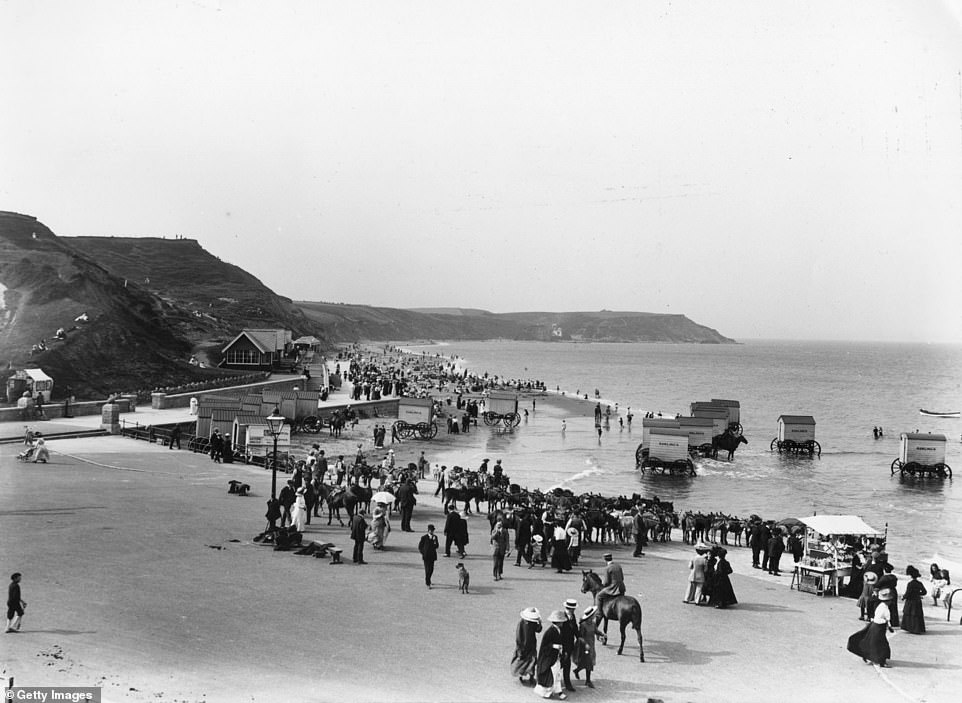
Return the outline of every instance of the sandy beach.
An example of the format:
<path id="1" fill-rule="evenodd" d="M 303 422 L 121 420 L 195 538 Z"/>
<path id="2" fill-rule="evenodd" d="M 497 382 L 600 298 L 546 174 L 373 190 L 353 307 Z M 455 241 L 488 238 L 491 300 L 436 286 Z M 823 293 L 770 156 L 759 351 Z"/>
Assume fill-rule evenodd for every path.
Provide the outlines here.
<path id="1" fill-rule="evenodd" d="M 254 466 L 212 463 L 206 456 L 117 437 L 52 440 L 50 465 L 16 462 L 17 444 L 0 445 L 1 560 L 5 573 L 23 571 L 23 596 L 29 603 L 22 633 L 0 638 L 1 673 L 22 685 L 96 685 L 109 701 L 534 701 L 534 694 L 511 677 L 508 667 L 519 610 L 534 605 L 545 615 L 573 596 L 582 609 L 591 603 L 580 591 L 581 573 L 515 567 L 512 553 L 502 582 L 493 582 L 484 516 L 471 517 L 467 564 L 473 578 L 470 596 L 458 593 L 454 559 L 439 559 L 432 590 L 426 590 L 416 543 L 428 523 L 444 524 L 433 481 L 423 481 L 411 533 L 400 532 L 397 518 L 385 551 L 366 550 L 368 565 L 340 564 L 273 550 L 250 541 L 263 527 L 271 474 Z M 748 549 L 730 549 L 738 606 L 725 612 L 682 604 L 689 552 L 676 529 L 673 543 L 652 545 L 644 558 L 632 558 L 630 548 L 615 546 L 615 558 L 624 565 L 629 592 L 641 596 L 646 663 L 639 663 L 637 644 L 630 632 L 623 657 L 611 645 L 599 648 L 594 691 L 579 686 L 570 700 L 760 701 L 783 697 L 831 701 L 949 701 L 962 683 L 961 627 L 945 622 L 945 611 L 926 606 L 927 635 L 892 635 L 893 669 L 869 667 L 844 650 L 846 637 L 860 627 L 854 600 L 818 597 L 789 590 L 790 574 L 775 578 L 751 569 Z M 466 437 L 439 435 L 435 441 L 395 444 L 398 462 L 414 461 L 423 449 L 429 461 L 468 452 L 466 442 L 485 442 L 483 425 Z M 370 453 L 372 421 L 367 420 L 339 440 L 314 436 L 330 456 L 352 453 L 361 442 Z M 346 528 L 316 518 L 304 537 L 351 549 Z M 590 415 L 592 405 L 548 394 L 538 398 L 539 412 Z M 603 568 L 602 547 L 587 547 L 581 568 Z M 225 491 L 231 478 L 251 484 L 251 496 L 239 497 Z"/>

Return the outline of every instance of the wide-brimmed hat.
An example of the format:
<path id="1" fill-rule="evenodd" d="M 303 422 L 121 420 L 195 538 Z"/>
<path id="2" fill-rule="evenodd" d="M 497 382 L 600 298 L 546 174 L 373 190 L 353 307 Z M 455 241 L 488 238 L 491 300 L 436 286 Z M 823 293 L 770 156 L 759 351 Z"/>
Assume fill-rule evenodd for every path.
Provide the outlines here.
<path id="1" fill-rule="evenodd" d="M 699 542 L 699 543 L 695 545 L 694 550 L 697 552 L 705 552 L 710 551 L 711 547 L 703 542 Z"/>
<path id="2" fill-rule="evenodd" d="M 540 622 L 542 618 L 540 613 L 537 608 L 533 607 L 529 607 L 521 611 L 520 616 L 523 620 L 530 622 Z"/>
<path id="3" fill-rule="evenodd" d="M 919 578 L 920 574 L 917 568 L 912 565 L 906 566 L 906 575 L 915 578 Z"/>
<path id="4" fill-rule="evenodd" d="M 549 617 L 549 621 L 553 623 L 562 623 L 566 622 L 567 618 L 564 612 L 560 610 L 555 610 L 551 612 Z"/>
<path id="5" fill-rule="evenodd" d="M 577 609 L 577 599 L 570 598 L 565 600 L 564 605 L 566 609 Z"/>
<path id="6" fill-rule="evenodd" d="M 895 594 L 893 590 L 889 588 L 884 588 L 879 591 L 878 597 L 880 601 L 894 600 Z"/>
<path id="7" fill-rule="evenodd" d="M 863 578 L 865 582 L 873 583 L 878 580 L 878 575 L 874 572 L 869 571 L 864 574 Z"/>
<path id="8" fill-rule="evenodd" d="M 537 543 L 541 543 L 543 541 L 543 537 L 540 535 L 533 535 L 532 540 Z"/>
<path id="9" fill-rule="evenodd" d="M 584 610 L 582 620 L 587 619 L 593 616 L 597 611 L 597 606 L 591 605 Z"/>
<path id="10" fill-rule="evenodd" d="M 613 556 L 611 552 L 603 554 L 603 558 L 604 560 L 609 561 L 613 559 Z"/>

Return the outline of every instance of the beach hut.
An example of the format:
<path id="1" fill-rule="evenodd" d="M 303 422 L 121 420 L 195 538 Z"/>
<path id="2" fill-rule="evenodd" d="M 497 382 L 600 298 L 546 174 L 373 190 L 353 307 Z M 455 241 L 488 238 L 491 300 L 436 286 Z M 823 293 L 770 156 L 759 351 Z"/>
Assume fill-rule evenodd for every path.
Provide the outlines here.
<path id="1" fill-rule="evenodd" d="M 676 418 L 662 418 L 656 417 L 654 418 L 642 418 L 642 441 L 641 446 L 644 450 L 648 450 L 650 446 L 650 435 L 652 430 L 658 428 L 663 428 L 678 429 L 682 426 Z"/>
<path id="2" fill-rule="evenodd" d="M 713 435 L 719 435 L 725 432 L 729 426 L 730 411 L 728 407 L 718 405 L 708 402 L 693 402 L 690 407 L 692 417 L 709 418 L 713 421 Z"/>
<path id="3" fill-rule="evenodd" d="M 739 431 L 741 426 L 740 417 L 740 402 L 736 400 L 724 399 L 717 399 L 713 398 L 710 402 L 714 405 L 728 408 L 729 418 L 729 423 L 731 424 L 738 425 Z"/>
<path id="4" fill-rule="evenodd" d="M 680 428 L 685 429 L 688 433 L 690 448 L 699 448 L 706 445 L 711 446 L 714 429 L 714 422 L 712 418 L 700 417 L 680 417 L 676 419 Z"/>
<path id="5" fill-rule="evenodd" d="M 689 435 L 688 430 L 677 427 L 652 427 L 649 432 L 649 460 L 658 460 L 665 462 L 685 461 L 689 459 L 688 440 Z"/>
<path id="6" fill-rule="evenodd" d="M 272 451 L 274 439 L 265 418 L 257 415 L 236 415 L 232 425 L 232 435 L 234 446 L 238 448 L 243 447 L 248 456 L 266 455 L 267 451 Z M 278 449 L 288 450 L 291 445 L 291 426 L 285 423 L 277 440 Z"/>
<path id="7" fill-rule="evenodd" d="M 777 422 L 777 437 L 773 439 L 769 449 L 794 453 L 805 452 L 813 454 L 821 452 L 819 443 L 815 439 L 815 430 L 816 422 L 813 416 L 807 415 L 780 415 Z"/>
<path id="8" fill-rule="evenodd" d="M 952 474 L 951 467 L 945 463 L 946 439 L 945 435 L 925 433 L 900 433 L 900 455 L 892 462 L 891 469 L 893 475 L 897 469 L 903 476 L 906 474 L 923 476 L 932 475 L 951 478 Z"/>

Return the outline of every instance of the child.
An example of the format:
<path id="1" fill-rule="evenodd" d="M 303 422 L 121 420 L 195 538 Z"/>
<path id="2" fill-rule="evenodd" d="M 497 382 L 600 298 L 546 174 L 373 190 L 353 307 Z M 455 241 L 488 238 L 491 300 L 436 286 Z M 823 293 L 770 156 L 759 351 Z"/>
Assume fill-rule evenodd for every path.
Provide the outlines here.
<path id="1" fill-rule="evenodd" d="M 878 577 L 874 572 L 866 571 L 863 578 L 863 590 L 857 602 L 860 608 L 860 622 L 871 618 L 870 602 L 872 598 Z M 869 617 L 865 618 L 868 611 Z"/>
<path id="2" fill-rule="evenodd" d="M 932 569 L 931 588 L 931 594 L 933 598 L 933 605 L 938 605 L 942 593 L 949 584 L 948 581 L 948 572 L 940 569 Z"/>

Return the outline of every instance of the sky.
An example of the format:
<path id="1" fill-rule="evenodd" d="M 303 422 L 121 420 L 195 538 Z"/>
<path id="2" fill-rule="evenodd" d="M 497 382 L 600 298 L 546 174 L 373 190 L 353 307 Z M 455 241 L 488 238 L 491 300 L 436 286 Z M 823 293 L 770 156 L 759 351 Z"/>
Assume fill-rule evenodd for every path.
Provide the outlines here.
<path id="1" fill-rule="evenodd" d="M 962 0 L 621 2 L 283 1 L 276 2 L 0 0 L 0 209 L 35 215 L 58 235 L 187 236 L 287 297 L 394 307 L 469 307 L 501 312 L 611 309 L 679 313 L 732 337 L 962 342 Z"/>

